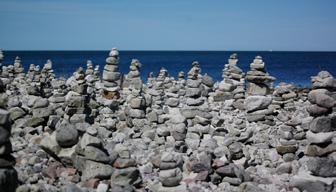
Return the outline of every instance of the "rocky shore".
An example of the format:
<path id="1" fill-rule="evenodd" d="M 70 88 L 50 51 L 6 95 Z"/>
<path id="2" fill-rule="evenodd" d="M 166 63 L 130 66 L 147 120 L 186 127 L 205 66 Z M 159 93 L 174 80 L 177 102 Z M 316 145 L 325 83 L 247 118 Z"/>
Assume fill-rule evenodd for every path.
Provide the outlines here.
<path id="1" fill-rule="evenodd" d="M 331 192 L 336 190 L 336 80 L 328 71 L 322 71 L 312 78 L 312 88 L 300 89 L 293 85 L 284 83 L 274 86 L 275 77 L 267 72 L 267 65 L 261 56 L 256 56 L 250 65 L 250 70 L 245 72 L 240 69 L 238 55 L 232 54 L 223 68 L 223 80 L 215 83 L 210 74 L 202 74 L 202 64 L 196 61 L 191 64 L 190 72 L 180 72 L 177 79 L 173 78 L 166 69 L 162 68 L 156 78 L 151 73 L 146 83 L 141 80 L 141 61 L 135 59 L 131 61 L 128 75 L 119 72 L 119 52 L 114 47 L 107 56 L 103 73 L 99 74 L 99 66 L 90 61 L 67 79 L 55 77 L 50 59 L 43 67 L 32 64 L 26 72 L 18 56 L 12 65 L 1 66 L 0 71 L 0 191 L 34 192 L 40 191 L 59 192 L 121 192 L 144 191 L 163 192 L 205 191 L 262 192 L 317 192 Z M 0 64 L 6 54 L 0 51 Z"/>

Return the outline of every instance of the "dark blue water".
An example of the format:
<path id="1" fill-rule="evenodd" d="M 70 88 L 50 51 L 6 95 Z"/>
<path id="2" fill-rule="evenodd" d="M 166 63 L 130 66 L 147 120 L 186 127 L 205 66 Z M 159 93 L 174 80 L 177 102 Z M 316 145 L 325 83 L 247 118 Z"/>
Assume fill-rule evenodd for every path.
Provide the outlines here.
<path id="1" fill-rule="evenodd" d="M 336 76 L 336 52 L 238 52 L 239 65 L 245 72 L 249 70 L 249 65 L 256 55 L 261 55 L 265 62 L 269 73 L 277 78 L 276 83 L 282 82 L 293 83 L 303 86 L 310 86 L 310 77 L 317 74 L 321 70 L 327 70 Z M 222 80 L 222 73 L 223 65 L 227 63 L 228 56 L 234 52 L 226 51 L 120 51 L 120 69 L 122 73 L 128 73 L 130 63 L 133 58 L 139 59 L 143 66 L 141 72 L 144 80 L 150 72 L 158 73 L 161 67 L 165 67 L 171 75 L 176 77 L 179 71 L 183 71 L 188 72 L 192 62 L 196 60 L 200 62 L 203 73 L 209 73 L 214 79 L 218 81 Z M 102 71 L 105 64 L 105 60 L 108 55 L 109 51 L 4 51 L 5 57 L 4 64 L 13 64 L 16 56 L 20 56 L 26 70 L 30 64 L 36 64 L 42 67 L 48 58 L 53 61 L 53 65 L 56 75 L 69 77 L 79 66 L 86 67 L 86 60 L 92 60 L 94 64 L 99 64 Z"/>

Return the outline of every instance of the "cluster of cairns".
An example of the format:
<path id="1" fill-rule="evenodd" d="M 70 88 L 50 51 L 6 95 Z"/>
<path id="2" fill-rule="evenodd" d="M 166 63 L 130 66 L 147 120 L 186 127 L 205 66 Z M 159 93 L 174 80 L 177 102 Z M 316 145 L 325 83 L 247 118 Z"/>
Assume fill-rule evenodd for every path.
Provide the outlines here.
<path id="1" fill-rule="evenodd" d="M 141 62 L 135 58 L 131 62 L 128 74 L 119 73 L 119 52 L 114 47 L 109 54 L 101 78 L 98 65 L 94 66 L 93 61 L 87 61 L 86 69 L 80 68 L 68 79 L 55 77 L 50 59 L 41 69 L 38 65 L 31 64 L 26 73 L 18 56 L 12 65 L 2 63 L 4 55 L 0 50 L 0 191 L 49 191 L 53 192 L 80 191 L 114 192 L 123 191 L 158 191 L 162 192 L 185 191 L 283 192 L 318 191 L 332 192 L 336 185 L 335 141 L 336 121 L 336 79 L 329 73 L 324 70 L 312 79 L 312 87 L 303 91 L 293 85 L 282 83 L 273 88 L 274 77 L 270 76 L 261 57 L 257 55 L 250 66 L 250 71 L 244 73 L 238 66 L 238 58 L 236 54 L 231 55 L 223 71 L 223 81 L 215 83 L 209 74 L 202 74 L 200 62 L 192 62 L 189 73 L 179 72 L 177 80 L 171 76 L 166 68 L 161 68 L 157 76 L 149 74 L 146 84 L 141 79 Z"/>

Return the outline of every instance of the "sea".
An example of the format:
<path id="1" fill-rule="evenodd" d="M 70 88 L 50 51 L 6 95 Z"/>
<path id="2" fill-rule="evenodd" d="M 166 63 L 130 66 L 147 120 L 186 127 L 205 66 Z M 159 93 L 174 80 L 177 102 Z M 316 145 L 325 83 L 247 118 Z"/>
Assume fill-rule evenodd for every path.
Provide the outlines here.
<path id="1" fill-rule="evenodd" d="M 250 64 L 256 55 L 262 56 L 269 74 L 277 78 L 275 85 L 281 82 L 292 83 L 302 87 L 309 87 L 311 84 L 311 76 L 315 75 L 322 70 L 326 70 L 335 76 L 336 74 L 336 52 L 289 52 L 267 51 L 119 51 L 120 55 L 120 61 L 119 68 L 122 73 L 127 74 L 132 59 L 137 59 L 142 63 L 141 74 L 145 82 L 149 73 L 152 72 L 157 75 L 161 67 L 166 68 L 171 76 L 177 77 L 178 72 L 183 71 L 186 73 L 190 70 L 192 61 L 197 61 L 200 63 L 202 75 L 206 73 L 211 76 L 216 81 L 221 81 L 223 68 L 231 54 L 238 53 L 238 65 L 243 71 L 248 72 Z M 72 75 L 77 68 L 81 67 L 85 68 L 87 60 L 91 60 L 94 65 L 99 65 L 102 72 L 109 51 L 104 51 L 4 51 L 5 59 L 4 57 L 3 65 L 13 64 L 16 56 L 20 57 L 26 71 L 31 63 L 32 64 L 43 66 L 47 59 L 52 60 L 55 73 L 59 77 L 68 77 Z"/>

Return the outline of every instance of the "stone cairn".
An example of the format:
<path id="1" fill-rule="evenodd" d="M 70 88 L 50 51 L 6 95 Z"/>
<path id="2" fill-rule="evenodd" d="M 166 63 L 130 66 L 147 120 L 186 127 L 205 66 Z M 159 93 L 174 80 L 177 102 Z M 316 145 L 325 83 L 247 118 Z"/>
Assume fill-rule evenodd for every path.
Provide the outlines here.
<path id="1" fill-rule="evenodd" d="M 320 71 L 317 76 L 312 77 L 312 89 L 308 95 L 308 99 L 311 105 L 306 109 L 313 118 L 309 125 L 309 129 L 306 133 L 306 137 L 309 143 L 306 149 L 305 153 L 308 157 L 306 159 L 301 161 L 304 170 L 299 171 L 298 175 L 303 174 L 307 175 L 304 177 L 294 176 L 291 181 L 292 185 L 298 188 L 302 191 L 309 191 L 309 185 L 304 185 L 309 183 L 316 186 L 323 185 L 324 187 L 324 191 L 331 191 L 334 185 L 331 181 L 335 181 L 336 175 L 336 162 L 334 156 L 336 149 L 335 145 L 336 117 L 335 113 L 336 101 L 336 80 L 328 71 Z"/>
<path id="2" fill-rule="evenodd" d="M 94 71 L 94 69 L 93 64 L 91 60 L 87 60 L 87 64 L 86 65 L 87 67 L 85 73 L 86 77 L 88 75 L 93 75 Z"/>
<path id="3" fill-rule="evenodd" d="M 225 78 L 219 84 L 218 88 L 215 93 L 213 97 L 215 102 L 216 101 L 223 101 L 231 99 L 234 99 L 233 106 L 234 107 L 238 109 L 242 109 L 245 107 L 243 106 L 245 95 L 245 81 L 244 77 L 245 75 L 241 69 L 237 66 L 238 58 L 237 59 L 237 54 L 232 54 L 228 60 L 228 64 L 225 64 L 222 77 Z"/>
<path id="4" fill-rule="evenodd" d="M 54 105 L 54 109 L 57 115 L 62 116 L 63 116 L 64 112 L 65 102 L 65 97 L 67 93 L 66 85 L 66 81 L 63 79 L 56 79 L 52 80 L 51 84 L 53 91 L 52 96 L 48 98 L 53 107 Z"/>
<path id="5" fill-rule="evenodd" d="M 111 177 L 111 191 L 134 191 L 134 187 L 138 186 L 140 185 L 142 181 L 140 173 L 137 167 L 137 163 L 136 163 L 135 159 L 131 158 L 131 153 L 125 146 L 121 145 L 115 147 L 115 151 L 117 152 L 117 157 L 113 164 L 114 169 L 113 173 Z"/>
<path id="6" fill-rule="evenodd" d="M 87 92 L 87 86 L 85 78 L 85 74 L 83 68 L 80 67 L 74 74 L 74 76 L 67 81 L 67 83 L 68 87 L 72 90 L 68 92 L 65 98 L 66 98 L 66 105 L 65 114 L 68 115 L 64 117 L 73 123 L 83 122 L 87 121 L 88 115 L 90 114 L 88 110 L 89 110 L 87 106 L 88 101 Z"/>
<path id="7" fill-rule="evenodd" d="M 0 189 L 2 191 L 14 192 L 18 184 L 18 178 L 16 170 L 12 167 L 15 165 L 15 158 L 11 155 L 12 149 L 12 147 L 10 139 L 9 140 L 11 133 L 11 123 L 9 117 L 9 113 L 6 109 L 6 100 L 7 98 L 5 93 L 5 88 L 1 80 L 0 81 L 0 96 L 1 100 L 0 105 L 0 147 Z"/>
<path id="8" fill-rule="evenodd" d="M 202 80 L 202 76 L 198 73 L 200 73 L 200 66 L 198 62 L 193 62 L 192 68 L 188 73 L 188 79 L 186 83 L 186 91 L 185 98 L 186 96 L 185 106 L 182 106 L 181 109 L 182 114 L 187 120 L 187 127 L 188 125 L 187 132 L 185 142 L 188 147 L 188 151 L 189 153 L 197 149 L 201 143 L 202 140 L 209 130 L 210 119 L 212 118 L 207 101 L 206 97 L 201 97 L 202 90 L 202 86 L 201 84 Z"/>
<path id="9" fill-rule="evenodd" d="M 153 158 L 152 162 L 154 166 L 154 167 L 159 168 L 159 178 L 160 184 L 163 186 L 159 186 L 160 191 L 181 191 L 181 186 L 179 186 L 180 183 L 182 179 L 182 173 L 183 159 L 181 154 L 174 152 L 165 151 L 160 155 L 159 155 L 155 158 Z"/>
<path id="10" fill-rule="evenodd" d="M 165 86 L 169 83 L 171 87 L 171 84 L 168 72 L 165 68 L 161 68 L 157 77 L 156 78 L 152 77 L 151 83 L 148 84 L 148 89 L 144 91 L 148 94 L 151 99 L 150 100 L 151 107 L 148 107 L 147 114 L 147 118 L 152 127 L 154 128 L 155 132 L 155 142 L 159 145 L 165 145 L 166 141 L 166 137 L 169 136 L 169 129 L 167 125 L 165 123 L 168 119 L 167 115 L 167 111 L 165 106 L 165 102 L 166 98 L 165 91 L 168 87 Z"/>
<path id="11" fill-rule="evenodd" d="M 17 77 L 22 77 L 26 74 L 24 74 L 24 70 L 21 60 L 21 58 L 17 56 L 15 59 L 14 66 L 13 64 L 14 68 L 14 76 Z"/>
<path id="12" fill-rule="evenodd" d="M 152 80 L 150 84 L 148 84 L 148 89 L 144 91 L 152 98 L 151 107 L 150 106 L 151 109 L 147 114 L 149 121 L 156 124 L 162 124 L 164 123 L 164 119 L 162 115 L 164 114 L 164 110 L 163 109 L 165 92 L 164 91 L 165 87 L 165 83 L 169 77 L 168 71 L 164 68 L 161 68 L 157 78 L 152 77 L 151 76 Z"/>
<path id="13" fill-rule="evenodd" d="M 293 111 L 295 110 L 294 101 L 296 100 L 297 96 L 294 89 L 295 88 L 293 85 L 284 83 L 280 83 L 275 89 L 273 93 L 273 98 L 272 105 L 276 107 L 273 108 L 278 109 L 283 109 L 289 111 Z"/>
<path id="14" fill-rule="evenodd" d="M 244 104 L 247 112 L 246 116 L 248 121 L 251 122 L 263 121 L 266 124 L 273 124 L 273 109 L 269 107 L 272 101 L 272 97 L 270 96 L 271 92 L 271 87 L 270 83 L 275 82 L 275 78 L 269 75 L 266 70 L 265 65 L 263 61 L 261 56 L 256 56 L 254 60 L 250 65 L 250 71 L 248 71 L 246 75 L 246 79 L 249 83 L 247 91 L 247 97 Z"/>
<path id="15" fill-rule="evenodd" d="M 95 98 L 95 86 L 96 78 L 94 76 L 94 68 L 93 64 L 91 60 L 88 60 L 87 63 L 87 67 L 85 73 L 85 79 L 87 83 L 88 87 L 87 88 L 87 94 L 88 94 L 90 98 Z"/>
<path id="16" fill-rule="evenodd" d="M 118 68 L 119 60 L 119 54 L 118 49 L 114 48 L 110 51 L 109 56 L 106 60 L 106 64 L 104 68 L 103 74 L 102 85 L 103 83 L 102 91 L 102 97 L 108 100 L 115 100 L 120 98 L 121 80 L 121 74 L 119 71 L 119 66 Z"/>
<path id="17" fill-rule="evenodd" d="M 52 68 L 52 62 L 51 60 L 47 60 L 47 61 L 44 65 L 41 71 L 41 76 L 40 80 L 42 92 L 44 97 L 50 97 L 52 94 L 52 88 L 51 81 L 56 78 L 55 77 L 54 70 Z"/>
<path id="18" fill-rule="evenodd" d="M 142 88 L 142 83 L 143 85 L 141 78 L 140 69 L 142 65 L 139 60 L 135 59 L 132 59 L 131 64 L 129 69 L 130 69 L 129 73 L 126 75 L 125 82 L 123 84 L 123 88 L 132 86 L 133 88 L 138 89 L 138 90 Z"/>

